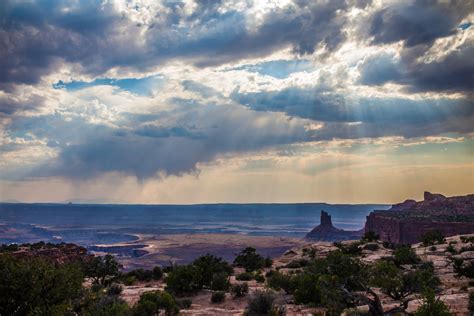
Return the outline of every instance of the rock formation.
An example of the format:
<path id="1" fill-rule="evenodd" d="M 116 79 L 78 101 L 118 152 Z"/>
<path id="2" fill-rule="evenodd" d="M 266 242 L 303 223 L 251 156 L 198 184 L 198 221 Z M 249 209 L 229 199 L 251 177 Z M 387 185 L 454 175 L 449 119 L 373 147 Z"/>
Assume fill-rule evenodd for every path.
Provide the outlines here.
<path id="1" fill-rule="evenodd" d="M 310 232 L 305 236 L 306 239 L 318 241 L 338 241 L 345 240 L 360 239 L 363 233 L 362 231 L 348 231 L 337 228 L 333 226 L 331 217 L 326 211 L 321 211 L 320 220 L 320 225 L 317 226 Z"/>
<path id="2" fill-rule="evenodd" d="M 406 200 L 405 202 L 393 205 L 391 209 L 387 210 L 371 212 L 367 218 L 365 227 L 365 231 L 372 231 L 379 235 L 381 240 L 396 243 L 408 243 L 410 244 L 419 242 L 421 235 L 430 230 L 437 230 L 446 236 L 450 236 L 474 233 L 474 194 L 465 196 L 449 197 L 448 198 L 440 194 L 433 194 L 425 191 L 423 201 L 417 202 L 413 200 Z"/>

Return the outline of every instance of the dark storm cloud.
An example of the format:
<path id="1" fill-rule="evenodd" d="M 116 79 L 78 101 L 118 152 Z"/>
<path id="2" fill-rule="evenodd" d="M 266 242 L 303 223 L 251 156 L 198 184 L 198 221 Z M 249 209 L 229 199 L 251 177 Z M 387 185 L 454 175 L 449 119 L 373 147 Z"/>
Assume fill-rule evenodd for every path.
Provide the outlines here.
<path id="1" fill-rule="evenodd" d="M 50 73 L 61 61 L 77 63 L 82 71 L 94 75 L 99 75 L 113 67 L 120 66 L 142 71 L 171 59 L 187 59 L 199 66 L 216 65 L 254 56 L 263 56 L 290 45 L 296 54 L 309 54 L 314 52 L 316 46 L 320 45 L 330 51 L 338 47 L 345 38 L 341 30 L 345 20 L 337 14 L 348 7 L 342 0 L 325 2 L 299 1 L 293 6 L 269 12 L 256 30 L 247 28 L 245 13 L 235 11 L 219 12 L 219 1 L 201 1 L 192 15 L 184 16 L 182 2 L 165 2 L 169 10 L 157 13 L 156 21 L 148 25 L 132 22 L 110 5 L 95 1 L 77 3 L 67 1 L 5 2 L 0 14 L 0 83 L 5 90 L 13 83 L 35 84 L 43 76 Z M 143 39 L 135 35 L 143 31 L 145 35 Z"/>
<path id="2" fill-rule="evenodd" d="M 429 91 L 448 92 L 459 92 L 472 95 L 474 84 L 474 48 L 474 44 L 468 42 L 461 45 L 445 57 L 437 61 L 425 62 L 417 61 L 421 54 L 415 49 L 403 52 L 401 58 L 397 59 L 390 55 L 386 54 L 377 55 L 367 58 L 359 67 L 360 75 L 360 83 L 368 85 L 380 85 L 390 82 L 396 83 L 404 85 L 409 92 Z"/>
<path id="3" fill-rule="evenodd" d="M 395 60 L 388 55 L 384 54 L 367 58 L 360 68 L 361 74 L 360 82 L 369 85 L 379 85 L 389 82 L 405 85 L 408 91 L 414 92 L 423 91 L 456 92 L 471 94 L 474 83 L 474 62 L 472 57 L 474 53 L 474 47 L 472 41 L 466 41 L 446 56 L 438 60 L 427 62 L 421 57 L 431 57 L 426 55 L 437 39 L 448 37 L 460 32 L 472 32 L 469 21 L 462 23 L 467 16 L 474 11 L 474 1 L 405 1 L 379 10 L 371 17 L 370 28 L 370 34 L 373 44 L 386 44 L 398 42 L 403 42 L 399 60 Z"/>
<path id="4" fill-rule="evenodd" d="M 370 35 L 373 36 L 373 42 L 377 44 L 382 44 L 403 41 L 404 45 L 408 47 L 421 44 L 431 44 L 435 39 L 452 35 L 462 20 L 472 9 L 473 2 L 469 0 L 467 1 L 443 1 L 421 0 L 419 1 L 402 1 L 391 6 L 381 9 L 373 15 L 370 27 Z"/>
<path id="5" fill-rule="evenodd" d="M 33 110 L 41 106 L 45 100 L 44 97 L 34 94 L 27 97 L 28 98 L 19 97 L 13 94 L 6 94 L 4 95 L 0 95 L 0 114 L 10 115 L 18 111 L 25 110 Z"/>
<path id="6" fill-rule="evenodd" d="M 7 127 L 7 134 L 13 138 L 33 137 L 46 140 L 58 150 L 58 157 L 39 167 L 29 176 L 63 176 L 73 178 L 84 178 L 93 177 L 105 172 L 117 172 L 136 176 L 141 179 L 152 177 L 158 173 L 169 175 L 178 175 L 197 171 L 198 164 L 209 162 L 221 155 L 259 150 L 267 147 L 311 140 L 311 133 L 304 129 L 305 122 L 297 122 L 276 114 L 256 113 L 239 106 L 219 106 L 194 103 L 194 107 L 184 106 L 168 113 L 167 125 L 157 122 L 155 116 L 141 116 L 124 114 L 120 127 L 116 127 L 90 123 L 81 117 L 64 116 L 60 114 L 31 117 L 19 117 Z M 160 115 L 161 120 L 165 115 Z"/>
<path id="7" fill-rule="evenodd" d="M 474 119 L 474 103 L 467 99 L 456 100 L 444 99 L 434 99 L 414 100 L 399 98 L 372 98 L 362 97 L 352 98 L 328 91 L 319 91 L 312 89 L 290 88 L 281 91 L 250 93 L 240 93 L 235 90 L 231 97 L 236 101 L 254 110 L 283 112 L 293 116 L 331 123 L 327 127 L 331 126 L 335 129 L 331 137 L 341 137 L 337 123 L 349 123 L 360 122 L 359 126 L 346 124 L 344 131 L 365 129 L 365 136 L 375 137 L 387 135 L 398 135 L 414 137 L 426 135 L 424 130 L 421 135 L 415 135 L 421 125 L 425 129 L 439 132 L 440 126 L 447 122 L 458 121 L 460 125 L 450 124 L 444 132 L 458 132 L 462 133 L 474 131 L 474 127 L 467 127 L 465 118 Z M 359 137 L 357 133 L 353 136 Z"/>

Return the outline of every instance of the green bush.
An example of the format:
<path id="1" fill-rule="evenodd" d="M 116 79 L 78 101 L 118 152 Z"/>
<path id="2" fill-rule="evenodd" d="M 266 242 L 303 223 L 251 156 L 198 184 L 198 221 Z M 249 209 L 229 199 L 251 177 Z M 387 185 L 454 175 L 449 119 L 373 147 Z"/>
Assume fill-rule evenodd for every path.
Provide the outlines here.
<path id="1" fill-rule="evenodd" d="M 474 243 L 474 236 L 461 236 L 460 239 L 462 243 Z"/>
<path id="2" fill-rule="evenodd" d="M 200 257 L 193 261 L 192 265 L 194 265 L 199 271 L 200 279 L 199 281 L 200 287 L 206 288 L 210 288 L 214 276 L 218 274 L 223 275 L 224 273 L 227 277 L 233 273 L 233 269 L 231 265 L 222 259 L 209 254 Z"/>
<path id="3" fill-rule="evenodd" d="M 423 296 L 423 303 L 418 309 L 415 313 L 415 316 L 452 316 L 447 306 L 439 298 L 435 298 L 435 295 L 433 291 L 426 291 Z"/>
<path id="4" fill-rule="evenodd" d="M 266 315 L 279 315 L 280 310 L 279 306 L 275 304 L 276 296 L 275 292 L 269 291 L 257 291 L 250 297 L 248 305 L 244 314 L 249 316 Z"/>
<path id="5" fill-rule="evenodd" d="M 244 297 L 248 292 L 249 288 L 247 283 L 240 283 L 232 285 L 231 290 L 230 290 L 233 296 L 236 297 Z"/>
<path id="6" fill-rule="evenodd" d="M 335 242 L 334 245 L 335 246 L 344 254 L 355 256 L 360 255 L 362 250 L 360 246 L 362 244 L 359 242 L 353 242 L 348 244 L 344 244 L 339 242 Z"/>
<path id="7" fill-rule="evenodd" d="M 393 255 L 393 260 L 396 265 L 399 266 L 407 264 L 416 264 L 420 262 L 420 258 L 416 255 L 415 251 L 408 245 L 404 246 L 401 246 L 394 250 Z"/>
<path id="8" fill-rule="evenodd" d="M 420 241 L 422 242 L 424 246 L 428 246 L 438 244 L 442 244 L 445 242 L 445 238 L 441 232 L 437 230 L 430 230 L 421 235 Z"/>
<path id="9" fill-rule="evenodd" d="M 382 292 L 397 300 L 400 300 L 413 293 L 419 293 L 428 288 L 436 288 L 440 283 L 439 279 L 434 274 L 434 270 L 433 265 L 429 263 L 425 263 L 416 268 L 416 269 L 405 272 L 401 271 L 393 262 L 385 260 L 380 260 L 374 264 L 371 270 L 370 284 L 381 288 Z"/>
<path id="10" fill-rule="evenodd" d="M 149 270 L 145 270 L 145 269 L 140 268 L 138 269 L 132 270 L 125 274 L 124 275 L 125 278 L 130 277 L 134 277 L 135 279 L 136 280 L 148 282 L 152 280 L 154 276 L 153 271 Z"/>
<path id="11" fill-rule="evenodd" d="M 152 271 L 152 278 L 155 280 L 160 280 L 162 278 L 163 274 L 163 272 L 160 266 L 155 266 Z"/>
<path id="12" fill-rule="evenodd" d="M 396 245 L 395 244 L 388 241 L 383 241 L 382 245 L 383 245 L 384 248 L 389 249 L 395 249 L 396 247 Z"/>
<path id="13" fill-rule="evenodd" d="M 236 257 L 234 261 L 234 265 L 238 267 L 243 267 L 248 272 L 252 272 L 263 268 L 269 264 L 266 259 L 257 253 L 255 248 L 247 247 Z"/>
<path id="14" fill-rule="evenodd" d="M 267 268 L 271 268 L 273 264 L 273 261 L 270 257 L 266 257 L 264 263 L 264 267 Z"/>
<path id="15" fill-rule="evenodd" d="M 378 240 L 379 239 L 379 235 L 372 231 L 368 231 L 367 233 L 366 231 L 361 240 L 363 242 L 373 242 Z"/>
<path id="16" fill-rule="evenodd" d="M 90 261 L 85 264 L 85 268 L 86 276 L 90 277 L 93 281 L 95 283 L 105 286 L 109 284 L 113 281 L 120 276 L 120 265 L 113 256 L 109 254 L 105 256 L 99 256 L 93 257 Z"/>
<path id="17" fill-rule="evenodd" d="M 236 280 L 241 281 L 249 281 L 253 279 L 254 277 L 254 275 L 252 273 L 248 272 L 244 272 L 237 275 L 236 276 Z"/>
<path id="18" fill-rule="evenodd" d="M 265 277 L 261 274 L 257 274 L 254 276 L 254 280 L 255 279 L 257 283 L 264 283 L 265 281 Z"/>
<path id="19" fill-rule="evenodd" d="M 369 243 L 365 245 L 364 244 L 364 249 L 371 251 L 376 251 L 380 248 L 378 244 L 376 243 Z"/>
<path id="20" fill-rule="evenodd" d="M 267 279 L 267 285 L 268 287 L 278 291 L 280 290 L 284 290 L 287 294 L 292 294 L 295 289 L 295 285 L 294 278 L 290 276 L 277 271 L 274 271 Z"/>
<path id="21" fill-rule="evenodd" d="M 179 307 L 176 301 L 172 295 L 166 292 L 152 291 L 150 292 L 146 292 L 141 295 L 139 300 L 134 308 L 134 315 L 139 316 L 146 316 L 159 314 L 162 311 L 164 311 L 165 315 L 176 315 L 179 311 Z"/>
<path id="22" fill-rule="evenodd" d="M 285 267 L 291 269 L 295 269 L 307 266 L 309 262 L 309 261 L 303 258 L 304 259 L 294 260 L 288 263 Z"/>
<path id="23" fill-rule="evenodd" d="M 111 284 L 107 289 L 107 295 L 110 296 L 117 296 L 121 294 L 123 290 L 122 286 L 119 284 L 113 283 L 115 284 Z"/>
<path id="24" fill-rule="evenodd" d="M 192 300 L 190 299 L 178 299 L 180 300 L 176 300 L 178 305 L 180 308 L 181 309 L 189 309 L 192 305 Z"/>
<path id="25" fill-rule="evenodd" d="M 454 255 L 454 254 L 458 253 L 457 252 L 453 245 L 451 244 L 449 244 L 446 249 L 446 251 Z"/>
<path id="26" fill-rule="evenodd" d="M 201 284 L 202 277 L 200 273 L 200 269 L 193 265 L 182 265 L 174 267 L 172 271 L 167 275 L 166 280 L 166 289 L 174 294 L 179 295 L 190 294 L 202 289 L 202 282 Z"/>
<path id="27" fill-rule="evenodd" d="M 89 316 L 126 316 L 130 315 L 131 310 L 127 303 L 123 300 L 115 296 L 105 296 L 92 301 L 82 310 L 80 311 L 80 315 Z"/>
<path id="28" fill-rule="evenodd" d="M 221 273 L 214 274 L 212 278 L 211 285 L 211 289 L 215 291 L 226 291 L 229 289 L 230 285 L 228 274 L 224 272 L 219 272 Z"/>
<path id="29" fill-rule="evenodd" d="M 213 292 L 211 296 L 211 302 L 214 303 L 220 303 L 224 301 L 225 299 L 225 292 L 221 291 L 215 291 L 217 292 Z"/>
<path id="30" fill-rule="evenodd" d="M 474 262 L 470 261 L 469 260 L 466 264 L 464 259 L 458 258 L 453 258 L 453 264 L 454 272 L 459 276 L 464 276 L 470 279 L 474 279 Z"/>
<path id="31" fill-rule="evenodd" d="M 64 314 L 71 308 L 73 300 L 79 298 L 81 294 L 84 277 L 81 267 L 77 264 L 72 264 L 54 265 L 40 258 L 20 259 L 12 257 L 9 255 L 0 255 L 0 315 L 43 315 Z"/>

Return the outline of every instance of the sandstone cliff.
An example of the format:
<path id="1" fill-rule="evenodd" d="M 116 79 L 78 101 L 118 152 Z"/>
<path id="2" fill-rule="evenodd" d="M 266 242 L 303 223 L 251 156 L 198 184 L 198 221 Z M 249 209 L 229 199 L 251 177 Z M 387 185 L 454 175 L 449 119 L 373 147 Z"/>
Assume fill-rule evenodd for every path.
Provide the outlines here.
<path id="1" fill-rule="evenodd" d="M 321 211 L 320 220 L 320 225 L 317 226 L 304 237 L 307 239 L 317 241 L 334 241 L 349 240 L 358 239 L 362 236 L 363 232 L 362 230 L 358 231 L 348 231 L 337 228 L 333 226 L 331 217 L 326 211 Z"/>
<path id="2" fill-rule="evenodd" d="M 423 201 L 417 202 L 413 200 L 406 200 L 405 202 L 393 205 L 392 209 L 381 211 L 372 211 L 367 218 L 365 228 L 365 232 L 372 231 L 379 235 L 381 240 L 396 243 L 416 243 L 420 241 L 420 236 L 426 232 L 432 230 L 438 230 L 446 236 L 450 236 L 474 233 L 474 194 L 465 196 L 449 197 L 448 198 L 440 194 L 433 194 L 425 192 Z"/>

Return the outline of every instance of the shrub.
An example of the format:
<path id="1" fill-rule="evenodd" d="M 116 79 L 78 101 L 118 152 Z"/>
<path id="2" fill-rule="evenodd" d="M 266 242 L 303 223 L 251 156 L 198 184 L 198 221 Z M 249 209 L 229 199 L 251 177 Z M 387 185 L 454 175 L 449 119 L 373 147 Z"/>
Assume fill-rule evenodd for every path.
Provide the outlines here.
<path id="1" fill-rule="evenodd" d="M 93 258 L 87 263 L 85 264 L 85 268 L 86 276 L 90 277 L 93 281 L 95 283 L 105 286 L 110 283 L 120 275 L 120 264 L 115 260 L 113 256 L 109 254 L 105 256 L 97 256 Z"/>
<path id="2" fill-rule="evenodd" d="M 393 243 L 387 241 L 383 241 L 382 245 L 383 245 L 384 248 L 391 249 L 395 249 L 396 247 L 397 246 Z"/>
<path id="3" fill-rule="evenodd" d="M 211 302 L 214 303 L 220 303 L 224 301 L 225 299 L 225 292 L 221 291 L 215 291 L 217 292 L 213 292 L 211 296 Z"/>
<path id="4" fill-rule="evenodd" d="M 426 291 L 423 296 L 423 303 L 418 309 L 415 313 L 415 316 L 452 316 L 448 308 L 439 298 L 435 298 L 435 295 L 433 291 Z"/>
<path id="5" fill-rule="evenodd" d="M 445 238 L 441 232 L 437 230 L 430 230 L 421 235 L 421 240 L 420 240 L 423 244 L 424 246 L 428 246 L 436 244 L 441 244 L 445 242 Z"/>
<path id="6" fill-rule="evenodd" d="M 257 283 L 264 283 L 265 281 L 265 279 L 263 275 L 261 274 L 256 274 L 255 277 L 254 277 Z"/>
<path id="7" fill-rule="evenodd" d="M 292 294 L 295 288 L 295 283 L 292 277 L 290 276 L 277 271 L 275 271 L 267 280 L 267 286 L 277 291 L 282 290 L 289 294 Z"/>
<path id="8" fill-rule="evenodd" d="M 162 278 L 163 274 L 163 272 L 160 266 L 155 266 L 152 271 L 152 278 L 155 280 L 160 280 Z"/>
<path id="9" fill-rule="evenodd" d="M 190 299 L 181 299 L 177 300 L 177 302 L 178 306 L 182 309 L 188 309 L 190 308 L 192 304 L 192 300 Z"/>
<path id="10" fill-rule="evenodd" d="M 370 284 L 381 288 L 382 292 L 397 300 L 400 300 L 413 293 L 419 293 L 427 288 L 436 288 L 440 283 L 439 279 L 434 274 L 433 264 L 425 263 L 416 269 L 405 273 L 398 269 L 392 261 L 380 260 L 374 264 L 371 270 Z"/>
<path id="11" fill-rule="evenodd" d="M 369 243 L 365 245 L 364 244 L 364 249 L 372 251 L 376 251 L 380 248 L 378 244 L 376 243 Z"/>
<path id="12" fill-rule="evenodd" d="M 437 249 L 437 247 L 433 245 L 434 246 L 432 246 L 428 249 L 432 252 L 436 251 Z"/>
<path id="13" fill-rule="evenodd" d="M 454 254 L 458 253 L 457 252 L 453 245 L 451 243 L 447 246 L 446 251 L 454 255 Z"/>
<path id="14" fill-rule="evenodd" d="M 273 261 L 270 257 L 266 257 L 264 263 L 264 267 L 267 268 L 271 268 L 273 264 Z"/>
<path id="15" fill-rule="evenodd" d="M 248 305 L 245 312 L 245 315 L 277 315 L 279 314 L 279 307 L 275 304 L 276 296 L 275 292 L 269 291 L 257 291 L 250 297 Z"/>
<path id="16" fill-rule="evenodd" d="M 231 265 L 222 259 L 209 254 L 200 257 L 193 261 L 192 265 L 194 265 L 199 271 L 200 279 L 199 281 L 200 287 L 210 288 L 214 275 L 219 274 L 227 276 L 231 275 L 233 273 L 233 269 Z"/>
<path id="17" fill-rule="evenodd" d="M 344 254 L 356 256 L 361 254 L 361 251 L 360 242 L 353 242 L 349 244 L 345 244 L 337 242 L 335 242 L 334 245 Z"/>
<path id="18" fill-rule="evenodd" d="M 107 289 L 107 295 L 110 296 L 117 296 L 121 294 L 123 290 L 122 286 L 119 284 L 113 283 L 115 284 L 111 284 Z"/>
<path id="19" fill-rule="evenodd" d="M 124 284 L 129 286 L 132 285 L 136 282 L 136 277 L 134 276 L 123 276 L 122 279 L 122 281 Z"/>
<path id="20" fill-rule="evenodd" d="M 80 315 L 91 316 L 99 315 L 102 316 L 114 315 L 115 316 L 126 316 L 130 315 L 130 308 L 128 304 L 123 300 L 115 296 L 105 296 L 92 301 L 81 311 Z"/>
<path id="21" fill-rule="evenodd" d="M 39 258 L 19 259 L 6 254 L 0 256 L 0 315 L 50 315 L 55 314 L 60 315 L 65 313 L 68 308 L 72 305 L 72 301 L 80 296 L 84 279 L 84 275 L 80 266 L 76 264 L 55 265 Z"/>
<path id="22" fill-rule="evenodd" d="M 416 264 L 420 262 L 421 261 L 419 257 L 417 256 L 415 252 L 410 246 L 406 245 L 407 246 L 402 246 L 397 248 L 393 253 L 393 259 L 394 263 L 398 266 L 406 264 Z"/>
<path id="23" fill-rule="evenodd" d="M 267 260 L 257 253 L 255 248 L 247 247 L 235 258 L 234 263 L 236 266 L 245 268 L 246 272 L 252 272 L 264 268 L 268 264 Z"/>
<path id="24" fill-rule="evenodd" d="M 466 260 L 459 258 L 453 258 L 453 264 L 454 272 L 459 276 L 464 276 L 470 279 L 474 279 L 474 262 L 470 261 L 469 260 L 466 264 L 464 261 Z"/>
<path id="25" fill-rule="evenodd" d="M 145 270 L 145 269 L 140 268 L 138 269 L 132 270 L 125 274 L 125 277 L 134 277 L 135 279 L 136 280 L 149 282 L 150 281 L 153 279 L 153 271 L 149 270 Z"/>
<path id="26" fill-rule="evenodd" d="M 244 272 L 237 275 L 236 276 L 236 280 L 241 281 L 249 281 L 253 279 L 254 277 L 252 273 L 248 272 Z"/>
<path id="27" fill-rule="evenodd" d="M 160 311 L 164 311 L 166 315 L 176 315 L 179 311 L 179 307 L 176 301 L 172 295 L 166 292 L 152 291 L 150 292 L 146 292 L 141 295 L 139 300 L 134 308 L 134 314 L 138 316 L 142 316 L 155 315 L 160 313 Z"/>
<path id="28" fill-rule="evenodd" d="M 166 289 L 171 292 L 177 295 L 181 295 L 193 293 L 202 288 L 200 270 L 193 265 L 180 265 L 182 266 L 177 266 L 167 275 L 166 280 Z"/>
<path id="29" fill-rule="evenodd" d="M 302 273 L 304 274 L 297 275 L 290 285 L 290 290 L 293 290 L 293 294 L 296 303 L 301 304 L 306 304 L 319 305 L 321 302 L 321 290 L 318 284 L 318 282 L 320 275 L 316 274 L 308 273 Z"/>
<path id="30" fill-rule="evenodd" d="M 373 231 L 367 231 L 363 236 L 361 240 L 363 242 L 373 242 L 378 240 L 379 239 L 379 235 L 378 235 Z"/>
<path id="31" fill-rule="evenodd" d="M 461 236 L 460 239 L 462 243 L 474 243 L 474 236 Z"/>
<path id="32" fill-rule="evenodd" d="M 211 289 L 215 291 L 226 291 L 229 289 L 230 285 L 229 279 L 227 274 L 225 272 L 221 272 L 213 275 L 211 283 Z"/>
<path id="33" fill-rule="evenodd" d="M 247 283 L 237 283 L 239 284 L 234 284 L 231 288 L 231 292 L 234 297 L 244 297 L 248 292 L 249 288 Z"/>

